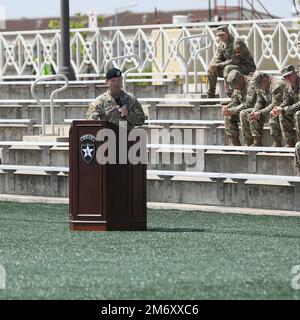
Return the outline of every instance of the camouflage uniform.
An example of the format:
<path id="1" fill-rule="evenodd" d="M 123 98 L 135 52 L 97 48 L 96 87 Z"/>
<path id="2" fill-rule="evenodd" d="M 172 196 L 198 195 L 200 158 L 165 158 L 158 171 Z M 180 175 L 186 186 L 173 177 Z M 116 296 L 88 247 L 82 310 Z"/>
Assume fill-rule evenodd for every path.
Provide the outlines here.
<path id="1" fill-rule="evenodd" d="M 231 60 L 231 64 L 236 65 L 238 66 L 241 71 L 244 75 L 248 75 L 254 73 L 256 69 L 256 66 L 252 55 L 245 43 L 241 38 L 237 38 L 234 43 L 234 54 Z"/>
<path id="2" fill-rule="evenodd" d="M 253 58 L 249 50 L 243 40 L 239 38 L 235 40 L 230 34 L 229 40 L 227 44 L 221 42 L 218 48 L 213 64 L 217 64 L 217 68 L 215 72 L 208 70 L 208 94 L 212 96 L 215 92 L 216 85 L 217 81 L 217 77 L 222 77 L 226 80 L 229 73 L 233 70 L 238 70 L 243 74 L 248 75 L 254 72 L 256 68 Z M 234 52 L 239 47 L 239 53 Z"/>
<path id="3" fill-rule="evenodd" d="M 265 123 L 269 117 L 270 113 L 274 107 L 279 105 L 282 101 L 282 97 L 284 85 L 283 81 L 278 81 L 276 78 L 268 76 L 269 80 L 269 89 L 267 93 L 259 89 L 257 91 L 257 99 L 253 109 L 251 110 L 244 110 L 241 114 L 241 125 L 243 136 L 248 138 L 257 137 L 263 137 L 263 127 Z M 270 117 L 271 136 L 281 138 L 281 131 L 279 125 L 278 117 Z M 248 117 L 252 111 L 260 111 L 260 117 L 257 121 L 251 122 L 248 119 Z"/>
<path id="4" fill-rule="evenodd" d="M 127 121 L 127 125 L 128 129 L 132 129 L 135 126 L 139 126 L 143 125 L 145 120 L 145 116 L 141 105 L 136 98 L 132 95 L 122 90 L 119 97 L 112 97 L 109 90 L 107 92 L 101 95 L 93 101 L 90 105 L 86 115 L 86 119 L 91 120 L 105 120 L 119 125 L 119 121 Z M 122 117 L 120 113 L 117 109 L 125 106 L 129 112 L 126 117 Z"/>
<path id="5" fill-rule="evenodd" d="M 297 142 L 297 143 L 295 147 L 295 165 L 298 169 L 300 174 L 300 142 Z"/>
<path id="6" fill-rule="evenodd" d="M 249 109 L 252 110 L 256 100 L 256 91 L 254 87 L 250 77 L 243 76 L 245 81 L 244 87 L 241 91 L 234 89 L 231 97 L 231 101 L 228 105 L 228 109 L 233 113 L 231 116 L 224 116 L 225 124 L 225 130 L 226 134 L 230 137 L 237 138 L 239 137 L 239 128 L 238 126 L 239 122 L 239 118 L 240 112 L 245 109 Z M 232 71 L 228 76 L 228 80 L 231 80 L 231 74 L 236 71 Z M 233 90 L 234 86 L 233 84 L 232 88 Z"/>
<path id="7" fill-rule="evenodd" d="M 297 132 L 297 139 L 300 140 L 300 81 L 300 77 L 298 76 L 294 89 L 286 82 L 283 95 L 283 102 L 279 106 L 284 109 L 283 113 L 278 117 L 279 119 L 280 125 L 285 142 L 292 141 L 294 140 Z"/>
<path id="8" fill-rule="evenodd" d="M 297 137 L 297 139 L 296 137 L 297 141 L 300 141 L 300 110 L 296 112 L 295 115 L 295 126 Z"/>

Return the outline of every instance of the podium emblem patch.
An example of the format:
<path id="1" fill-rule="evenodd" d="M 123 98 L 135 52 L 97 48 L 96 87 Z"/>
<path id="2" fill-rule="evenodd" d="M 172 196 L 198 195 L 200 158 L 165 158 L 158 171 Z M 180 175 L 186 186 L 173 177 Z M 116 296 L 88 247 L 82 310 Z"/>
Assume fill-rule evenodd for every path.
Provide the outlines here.
<path id="1" fill-rule="evenodd" d="M 95 140 L 96 140 L 95 136 L 88 134 L 87 134 L 81 137 L 80 138 L 81 146 L 80 144 L 81 154 L 81 155 L 83 159 L 87 164 L 91 163 L 95 156 Z"/>

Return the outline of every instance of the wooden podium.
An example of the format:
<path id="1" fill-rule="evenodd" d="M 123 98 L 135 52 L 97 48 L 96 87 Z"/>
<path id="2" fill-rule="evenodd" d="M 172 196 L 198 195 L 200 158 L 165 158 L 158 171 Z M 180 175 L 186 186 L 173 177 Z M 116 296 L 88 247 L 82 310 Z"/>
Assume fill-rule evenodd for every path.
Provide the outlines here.
<path id="1" fill-rule="evenodd" d="M 124 142 L 124 130 L 127 140 L 128 131 L 123 129 L 122 137 L 119 136 L 119 127 L 110 122 L 102 121 L 87 121 L 73 121 L 70 129 L 69 146 L 69 201 L 70 229 L 75 231 L 79 230 L 94 231 L 117 230 L 146 230 L 147 226 L 146 211 L 146 165 L 139 163 L 134 165 L 127 162 L 127 164 L 120 164 L 119 159 L 119 147 L 120 137 Z M 100 164 L 97 160 L 97 151 L 102 142 L 96 141 L 97 133 L 104 129 L 112 129 L 116 136 L 116 154 L 117 164 Z M 128 143 L 127 154 L 131 145 L 136 142 Z"/>

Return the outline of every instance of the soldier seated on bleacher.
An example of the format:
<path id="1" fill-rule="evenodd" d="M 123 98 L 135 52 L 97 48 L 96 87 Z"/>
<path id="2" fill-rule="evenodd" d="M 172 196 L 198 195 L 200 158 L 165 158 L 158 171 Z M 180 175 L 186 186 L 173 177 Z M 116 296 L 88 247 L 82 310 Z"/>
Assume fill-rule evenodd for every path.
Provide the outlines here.
<path id="1" fill-rule="evenodd" d="M 244 75 L 250 75 L 252 76 L 256 70 L 256 66 L 252 55 L 244 41 L 240 38 L 237 38 L 234 43 L 234 54 L 232 59 L 232 63 L 233 65 L 237 65 L 241 71 Z"/>
<path id="2" fill-rule="evenodd" d="M 241 145 L 239 137 L 239 118 L 240 113 L 243 109 L 252 110 L 256 101 L 256 92 L 254 86 L 253 86 L 251 77 L 244 76 L 243 74 L 236 70 L 232 70 L 228 75 L 227 79 L 229 87 L 233 92 L 231 98 L 231 102 L 227 106 L 223 106 L 222 111 L 224 116 L 225 124 L 225 131 L 227 135 L 231 141 L 231 145 L 239 146 Z M 252 144 L 252 140 L 246 140 L 247 145 Z"/>
<path id="3" fill-rule="evenodd" d="M 298 142 L 297 143 L 295 147 L 295 161 L 296 173 L 299 177 L 300 175 L 300 141 Z"/>
<path id="4" fill-rule="evenodd" d="M 213 98 L 215 95 L 216 86 L 217 82 L 217 77 L 223 77 L 225 81 L 225 89 L 228 95 L 230 96 L 232 92 L 230 90 L 227 83 L 227 77 L 230 71 L 234 70 L 238 70 L 243 74 L 247 75 L 254 72 L 256 68 L 253 58 L 249 50 L 243 40 L 239 38 L 236 39 L 229 33 L 228 26 L 221 26 L 217 28 L 217 35 L 221 43 L 220 44 L 217 51 L 216 56 L 212 63 L 209 67 L 208 76 L 208 91 L 207 93 L 209 98 Z"/>
<path id="5" fill-rule="evenodd" d="M 282 103 L 275 108 L 272 113 L 273 117 L 276 118 L 277 116 L 279 122 L 282 129 L 282 133 L 286 148 L 287 147 L 294 147 L 296 138 L 299 142 L 300 138 L 300 101 L 299 97 L 300 91 L 300 78 L 298 73 L 295 69 L 293 65 L 289 65 L 282 69 L 282 78 L 284 79 L 285 87 L 284 85 L 283 99 Z"/>
<path id="6" fill-rule="evenodd" d="M 263 129 L 265 121 L 269 120 L 271 131 L 270 133 L 273 139 L 273 147 L 281 147 L 281 140 L 282 136 L 278 117 L 273 117 L 272 112 L 274 108 L 282 103 L 282 98 L 284 85 L 282 81 L 278 80 L 274 77 L 262 72 L 256 71 L 252 79 L 254 85 L 257 91 L 257 99 L 253 109 L 251 110 L 243 110 L 240 115 L 242 132 L 245 137 L 251 137 L 255 142 L 251 146 L 262 146 Z"/>

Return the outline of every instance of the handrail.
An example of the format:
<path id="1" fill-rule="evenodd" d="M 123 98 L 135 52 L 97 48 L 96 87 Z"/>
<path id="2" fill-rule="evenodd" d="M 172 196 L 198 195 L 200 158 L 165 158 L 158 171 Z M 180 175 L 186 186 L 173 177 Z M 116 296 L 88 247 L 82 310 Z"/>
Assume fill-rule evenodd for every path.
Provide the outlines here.
<path id="1" fill-rule="evenodd" d="M 51 135 L 54 135 L 54 113 L 53 102 L 54 96 L 55 94 L 64 90 L 68 87 L 68 79 L 66 75 L 62 74 L 55 74 L 57 75 L 43 76 L 41 77 L 36 79 L 31 86 L 31 93 L 33 97 L 41 107 L 41 113 L 42 131 L 42 135 L 45 135 L 45 116 L 44 105 L 39 98 L 35 93 L 35 88 L 38 82 L 44 81 L 47 80 L 63 78 L 65 80 L 65 84 L 64 86 L 53 91 L 50 96 L 50 111 L 51 131 Z"/>
<path id="2" fill-rule="evenodd" d="M 209 35 L 205 34 L 196 34 L 198 35 L 188 36 L 184 37 L 179 40 L 176 44 L 175 49 L 176 47 L 176 53 L 179 58 L 180 58 L 183 65 L 185 69 L 185 93 L 187 93 L 189 92 L 188 85 L 188 64 L 184 58 L 179 51 L 179 44 L 183 41 L 188 39 L 197 38 L 207 37 Z M 200 49 L 195 53 L 198 55 L 199 52 L 198 51 L 201 50 L 201 51 L 208 48 L 210 46 L 210 42 L 209 41 L 209 46 Z M 195 62 L 197 57 L 195 55 Z"/>
<path id="3" fill-rule="evenodd" d="M 95 30 L 83 29 L 73 29 L 71 42 L 74 47 L 79 52 L 82 46 L 86 47 L 81 58 L 75 54 L 71 56 L 77 79 L 89 79 L 104 76 L 103 67 L 107 60 L 114 56 L 130 54 L 137 54 L 142 61 L 139 69 L 127 75 L 127 85 L 129 76 L 135 72 L 139 75 L 144 72 L 151 77 L 155 74 L 147 68 L 155 62 L 155 71 L 161 72 L 162 76 L 166 77 L 171 70 L 170 63 L 175 58 L 180 62 L 180 66 L 174 68 L 173 72 L 175 76 L 185 75 L 184 68 L 173 47 L 179 39 L 188 35 L 194 30 L 198 34 L 209 34 L 208 38 L 212 43 L 211 48 L 199 55 L 203 58 L 204 70 L 213 58 L 215 53 L 212 47 L 216 37 L 216 27 L 222 24 L 228 25 L 235 36 L 242 35 L 247 38 L 248 44 L 258 69 L 267 69 L 271 68 L 279 73 L 283 66 L 295 60 L 297 36 L 296 27 L 297 19 L 280 19 L 229 21 L 177 24 L 170 24 L 103 27 Z M 3 60 L 0 64 L 0 75 L 2 80 L 12 80 L 35 79 L 40 72 L 45 60 L 51 61 L 54 66 L 59 65 L 59 57 L 55 54 L 57 45 L 55 40 L 59 35 L 59 30 L 39 30 L 38 34 L 34 31 L 1 32 L 0 39 L 1 43 L 0 50 Z M 185 57 L 189 59 L 189 66 L 192 70 L 194 57 L 190 58 L 191 54 L 197 51 L 201 47 L 193 48 L 194 44 Z M 41 49 L 44 53 L 35 58 L 34 48 L 37 37 L 40 41 Z M 176 30 L 182 30 L 181 34 L 176 36 L 170 34 L 167 30 Z M 104 56 L 95 55 L 100 46 L 104 51 Z M 184 54 L 182 43 L 180 43 L 180 52 Z M 89 33 L 87 39 L 80 33 Z M 112 39 L 111 35 L 116 32 L 118 36 Z M 16 38 L 20 39 L 21 43 L 12 40 Z M 91 39 L 101 39 L 101 41 L 91 41 Z M 201 46 L 205 45 L 205 41 L 201 41 Z M 194 73 L 188 79 L 193 79 Z M 300 51 L 296 56 L 300 58 Z M 115 48 L 119 51 L 114 54 Z M 151 30 L 156 30 L 153 35 Z M 193 85 L 190 89 L 194 91 Z M 28 65 L 33 71 L 29 70 Z M 201 65 L 201 74 L 203 69 Z"/>
<path id="4" fill-rule="evenodd" d="M 198 73 L 197 68 L 197 59 L 199 54 L 204 50 L 210 47 L 211 46 L 211 42 L 208 42 L 210 43 L 206 46 L 196 51 L 194 61 L 194 73 L 195 71 L 194 77 L 195 89 L 195 93 L 197 93 L 198 92 L 197 87 L 197 77 Z"/>
<path id="5" fill-rule="evenodd" d="M 133 57 L 137 60 L 138 64 L 139 65 L 135 66 L 134 67 L 127 70 L 123 73 L 123 81 L 122 86 L 123 84 L 123 88 L 126 92 L 126 79 L 127 75 L 129 72 L 139 68 L 141 64 L 141 61 L 138 55 L 134 54 L 130 54 L 132 55 L 126 55 L 115 57 L 112 58 L 107 61 L 104 66 L 104 70 L 105 74 L 107 72 L 107 68 L 108 64 L 112 62 L 113 61 Z"/>

